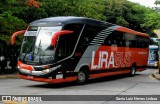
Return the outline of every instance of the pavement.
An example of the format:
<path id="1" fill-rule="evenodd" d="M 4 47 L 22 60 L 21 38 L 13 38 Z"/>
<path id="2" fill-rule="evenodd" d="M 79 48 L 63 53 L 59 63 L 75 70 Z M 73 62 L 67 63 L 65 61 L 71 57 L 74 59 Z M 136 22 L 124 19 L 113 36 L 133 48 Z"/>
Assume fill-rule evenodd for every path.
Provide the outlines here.
<path id="1" fill-rule="evenodd" d="M 2 74 L 0 75 L 0 79 L 11 78 L 18 78 L 18 74 L 16 73 L 12 73 L 14 74 Z"/>
<path id="2" fill-rule="evenodd" d="M 0 79 L 11 78 L 18 78 L 18 74 L 17 73 L 13 73 L 11 74 L 0 74 Z M 160 80 L 160 78 L 159 69 L 155 70 L 151 75 L 153 77 L 159 80 Z"/>
<path id="3" fill-rule="evenodd" d="M 160 80 L 160 78 L 159 69 L 155 70 L 157 71 L 154 71 L 151 75 L 157 79 Z"/>

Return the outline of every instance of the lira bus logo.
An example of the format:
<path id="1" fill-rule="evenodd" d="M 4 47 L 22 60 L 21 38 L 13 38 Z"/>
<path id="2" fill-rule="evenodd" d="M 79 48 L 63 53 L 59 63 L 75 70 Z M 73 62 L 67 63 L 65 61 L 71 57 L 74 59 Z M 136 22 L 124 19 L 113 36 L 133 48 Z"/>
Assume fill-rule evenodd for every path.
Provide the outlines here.
<path id="1" fill-rule="evenodd" d="M 131 52 L 110 52 L 110 53 L 106 51 L 99 51 L 98 55 L 97 56 L 94 50 L 92 53 L 92 56 L 91 69 L 104 69 L 109 68 L 113 67 L 111 68 L 124 67 L 128 67 L 130 65 L 131 61 Z"/>

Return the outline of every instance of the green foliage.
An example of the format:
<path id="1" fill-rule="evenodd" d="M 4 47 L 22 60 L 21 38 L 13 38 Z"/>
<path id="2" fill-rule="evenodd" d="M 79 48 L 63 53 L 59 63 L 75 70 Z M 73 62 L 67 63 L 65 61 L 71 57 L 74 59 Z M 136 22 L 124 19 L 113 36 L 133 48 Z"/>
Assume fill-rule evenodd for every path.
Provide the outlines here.
<path id="1" fill-rule="evenodd" d="M 156 0 L 155 3 L 156 5 L 160 4 L 160 0 Z"/>
<path id="2" fill-rule="evenodd" d="M 29 23 L 35 20 L 48 17 L 47 12 L 46 14 L 45 9 L 41 8 L 29 7 L 24 7 L 26 8 L 21 8 L 21 10 L 13 12 L 14 15 L 23 20 L 27 23 Z"/>
<path id="3" fill-rule="evenodd" d="M 45 0 L 41 0 L 43 1 L 42 4 L 42 8 L 44 8 L 49 17 L 52 16 L 79 16 L 83 17 L 81 16 L 92 18 L 101 20 L 105 20 L 105 15 L 104 17 L 103 13 L 105 9 L 102 1 L 92 0 L 55 0 L 57 1 L 53 0 L 47 0 L 47 3 Z"/>
<path id="4" fill-rule="evenodd" d="M 149 8 L 147 8 L 138 4 L 130 2 L 126 0 L 35 0 L 39 3 L 39 8 L 37 8 L 33 6 L 29 6 L 26 4 L 27 0 L 0 0 L 0 30 L 1 39 L 2 35 L 10 37 L 11 34 L 16 31 L 23 29 L 25 29 L 29 23 L 35 20 L 48 17 L 59 16 L 76 16 L 87 17 L 91 18 L 105 21 L 109 22 L 123 26 L 142 32 L 147 32 L 145 33 L 153 34 L 153 29 L 158 29 L 160 26 L 160 13 L 153 9 Z M 159 4 L 159 0 L 157 0 L 155 4 Z M 4 36 L 3 39 L 5 39 Z"/>
<path id="5" fill-rule="evenodd" d="M 117 24 L 117 23 L 120 24 L 124 26 L 128 26 L 128 22 L 124 19 L 124 17 L 126 14 L 126 8 L 127 10 L 126 6 L 126 2 L 128 1 L 124 0 L 107 0 L 105 4 L 105 15 L 107 19 L 106 21 Z"/>
<path id="6" fill-rule="evenodd" d="M 160 21 L 159 23 L 160 18 L 160 14 L 155 11 L 154 9 L 148 8 L 145 7 L 135 3 L 130 2 L 126 0 L 107 0 L 106 3 L 106 8 L 105 15 L 107 18 L 107 20 L 106 21 L 130 28 L 137 31 L 143 32 L 154 35 L 153 30 L 160 27 Z"/>
<path id="7" fill-rule="evenodd" d="M 12 4 L 16 1 L 14 0 L 0 0 L 1 3 L 5 5 Z"/>
<path id="8" fill-rule="evenodd" d="M 79 2 L 75 4 L 76 5 L 72 7 L 74 8 L 73 10 L 75 15 L 78 16 L 82 16 L 91 18 L 105 21 L 106 20 L 106 16 L 104 14 L 105 8 L 104 1 L 100 0 L 99 1 L 95 0 L 83 0 L 79 1 Z"/>
<path id="9" fill-rule="evenodd" d="M 8 39 L 10 40 L 11 34 L 12 34 L 17 30 L 25 29 L 26 28 L 26 24 L 23 20 L 19 19 L 18 18 L 13 16 L 11 11 L 5 11 L 7 12 L 2 12 L 4 13 L 0 14 L 0 31 L 1 29 L 0 34 L 0 39 L 4 40 L 8 42 L 9 42 Z"/>

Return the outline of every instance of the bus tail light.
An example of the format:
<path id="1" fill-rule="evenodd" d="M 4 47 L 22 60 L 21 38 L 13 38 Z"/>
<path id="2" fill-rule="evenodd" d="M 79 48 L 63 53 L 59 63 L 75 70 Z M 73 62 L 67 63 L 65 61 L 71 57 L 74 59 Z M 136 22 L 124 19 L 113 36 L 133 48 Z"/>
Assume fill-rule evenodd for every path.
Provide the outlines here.
<path id="1" fill-rule="evenodd" d="M 154 64 L 156 68 L 158 66 L 158 62 L 156 62 Z"/>
<path id="2" fill-rule="evenodd" d="M 26 30 L 23 30 L 19 31 L 16 32 L 12 35 L 11 44 L 14 45 L 15 39 L 17 35 L 24 34 Z"/>
<path id="3" fill-rule="evenodd" d="M 55 46 L 57 40 L 59 36 L 63 35 L 67 35 L 68 34 L 73 33 L 73 31 L 67 30 L 61 30 L 63 31 L 59 31 L 55 33 L 52 37 L 51 42 L 51 46 Z"/>

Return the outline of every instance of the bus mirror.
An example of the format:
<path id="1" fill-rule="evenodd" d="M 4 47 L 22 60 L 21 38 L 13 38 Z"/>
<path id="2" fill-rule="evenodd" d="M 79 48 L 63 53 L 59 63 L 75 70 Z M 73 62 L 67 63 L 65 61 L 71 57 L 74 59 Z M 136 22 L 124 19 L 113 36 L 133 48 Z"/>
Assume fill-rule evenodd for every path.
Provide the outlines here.
<path id="1" fill-rule="evenodd" d="M 61 30 L 63 31 L 59 31 L 55 33 L 52 37 L 51 42 L 51 46 L 55 46 L 57 40 L 59 36 L 63 35 L 67 35 L 68 34 L 73 33 L 73 31 L 67 30 Z"/>
<path id="2" fill-rule="evenodd" d="M 11 40 L 11 44 L 14 45 L 16 36 L 21 34 L 25 33 L 26 30 L 20 30 L 22 31 L 18 31 L 13 34 Z"/>

